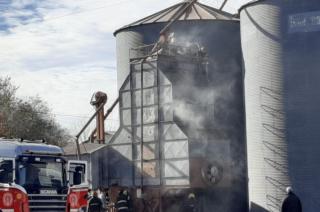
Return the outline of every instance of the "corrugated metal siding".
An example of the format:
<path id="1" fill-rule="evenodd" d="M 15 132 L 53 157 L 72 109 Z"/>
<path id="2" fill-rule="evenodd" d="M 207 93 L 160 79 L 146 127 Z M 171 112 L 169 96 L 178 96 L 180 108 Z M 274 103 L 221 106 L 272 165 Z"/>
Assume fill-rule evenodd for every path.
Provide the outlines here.
<path id="1" fill-rule="evenodd" d="M 186 10 L 184 12 L 178 20 L 184 21 L 197 20 L 239 20 L 231 14 L 198 2 L 196 2 Z M 176 16 L 179 11 L 184 10 L 189 2 L 185 2 L 179 3 L 142 19 L 134 22 L 119 29 L 114 32 L 114 35 L 117 35 L 121 31 L 135 26 L 139 26 L 151 24 L 162 23 L 167 23 L 173 20 Z"/>
<path id="2" fill-rule="evenodd" d="M 103 147 L 94 152 L 90 154 L 84 154 L 81 156 L 81 160 L 84 160 L 88 162 L 88 171 L 89 175 L 88 176 L 89 182 L 89 186 L 94 189 L 98 188 L 100 186 L 106 187 L 108 186 L 107 177 L 107 163 L 108 165 L 107 158 L 107 147 Z M 73 155 L 69 155 L 65 157 L 69 160 L 77 160 L 77 156 Z"/>
<path id="3" fill-rule="evenodd" d="M 245 73 L 245 94 L 246 114 L 247 136 L 247 148 L 249 183 L 249 197 L 251 205 L 251 211 L 260 211 L 259 206 L 269 211 L 279 211 L 282 199 L 285 197 L 285 187 L 289 184 L 287 142 L 286 141 L 285 129 L 283 89 L 283 57 L 281 23 L 281 12 L 280 1 L 276 0 L 246 7 L 241 10 L 241 34 Z"/>
<path id="4" fill-rule="evenodd" d="M 117 34 L 116 39 L 117 62 L 117 79 L 118 91 L 128 75 L 130 70 L 129 59 L 130 61 L 130 49 L 139 46 L 143 45 L 143 35 L 137 32 L 131 31 L 124 31 L 124 32 Z M 138 56 L 136 55 L 131 55 L 134 56 Z"/>
<path id="5" fill-rule="evenodd" d="M 229 65 L 229 74 L 237 74 L 242 75 L 238 68 L 234 68 L 237 64 L 240 50 L 239 41 L 239 21 L 213 20 L 201 20 L 199 21 L 182 21 L 175 23 L 172 30 L 177 35 L 183 38 L 186 42 L 191 40 L 200 42 L 207 49 L 210 59 L 210 64 L 215 69 L 210 69 L 210 70 L 222 69 Z M 149 24 L 131 27 L 116 34 L 117 46 L 117 75 L 118 91 L 129 74 L 130 70 L 130 56 L 133 58 L 139 56 L 137 51 L 130 51 L 131 48 L 136 48 L 143 45 L 148 45 L 157 42 L 159 38 L 159 34 L 165 25 L 165 23 L 157 23 L 153 24 Z M 216 78 L 211 79 L 215 80 Z"/>
<path id="6" fill-rule="evenodd" d="M 174 100 L 181 100 L 180 106 L 190 110 L 192 115 L 181 114 L 185 125 L 189 125 L 190 131 L 195 130 L 190 135 L 189 157 L 201 157 L 211 161 L 218 161 L 224 163 L 224 178 L 211 194 L 208 188 L 208 199 L 214 196 L 213 193 L 220 193 L 223 189 L 226 196 L 223 201 L 235 202 L 234 206 L 227 203 L 221 205 L 225 206 L 224 211 L 241 211 L 246 209 L 247 191 L 244 130 L 245 126 L 244 121 L 243 93 L 240 40 L 240 26 L 238 21 L 212 20 L 203 20 L 199 21 L 181 21 L 176 23 L 172 29 L 177 39 L 183 43 L 198 42 L 206 48 L 209 62 L 207 75 L 200 84 L 198 78 L 201 74 L 190 77 L 190 73 L 195 70 L 189 70 L 187 63 L 180 63 L 188 67 L 180 69 L 164 65 L 169 63 L 163 59 L 161 71 L 171 76 L 170 80 L 176 87 L 163 93 L 168 98 L 172 93 Z M 130 166 L 133 154 L 125 153 L 130 150 L 131 135 L 132 129 L 128 126 L 133 121 L 140 121 L 134 119 L 136 112 L 128 107 L 133 104 L 137 104 L 136 100 L 138 95 L 133 95 L 131 100 L 129 89 L 132 85 L 128 82 L 117 86 L 123 86 L 120 92 L 121 97 L 120 108 L 122 115 L 121 128 L 114 137 L 118 144 L 110 148 L 109 156 L 111 164 L 120 163 L 120 170 L 109 169 L 109 177 L 124 185 L 131 185 L 132 173 Z M 132 27 L 117 33 L 117 37 L 123 33 L 131 31 L 140 33 L 143 37 L 143 44 L 151 44 L 158 40 L 160 31 L 165 24 L 158 23 Z M 129 69 L 118 69 L 118 76 L 122 77 L 129 75 Z M 218 207 L 214 200 L 206 205 L 207 210 Z M 185 89 L 186 84 L 184 80 L 188 81 L 188 77 L 198 82 L 190 84 L 189 88 Z M 128 54 L 129 50 L 128 46 L 121 46 L 124 53 Z M 167 110 L 164 115 L 167 119 L 172 111 Z M 123 162 L 116 158 L 118 152 L 118 156 L 122 157 Z M 176 101 L 173 105 L 178 106 L 180 101 Z M 194 127 L 201 121 L 201 126 Z M 128 58 L 125 63 L 129 64 Z M 201 117 L 205 117 L 202 122 Z M 121 170 L 126 170 L 125 174 Z M 190 117 L 198 117 L 193 119 Z"/>
<path id="7" fill-rule="evenodd" d="M 320 2 L 316 0 L 305 1 L 301 0 L 283 1 L 264 0 L 249 5 L 241 10 L 242 44 L 246 74 L 245 79 L 248 158 L 250 199 L 252 203 L 252 211 L 260 211 L 259 206 L 270 211 L 277 211 L 284 195 L 283 189 L 288 185 L 292 186 L 296 194 L 302 199 L 303 211 L 313 212 L 320 210 L 320 183 L 317 177 L 320 173 L 318 166 L 320 159 L 320 147 L 319 143 L 320 135 L 318 128 L 320 121 L 320 96 L 318 95 L 320 74 L 319 75 L 320 60 Z M 262 92 L 261 87 L 266 88 Z"/>
<path id="8" fill-rule="evenodd" d="M 284 28 L 286 39 L 284 46 L 285 53 L 284 57 L 285 71 L 285 100 L 287 119 L 287 137 L 289 148 L 289 172 L 293 187 L 301 199 L 303 204 L 303 211 L 309 212 L 320 211 L 320 182 L 318 178 L 320 174 L 319 164 L 320 158 L 320 133 L 319 129 L 320 123 L 320 97 L 319 93 L 320 87 L 320 22 L 320 1 L 316 0 L 310 0 L 306 1 L 300 0 L 287 1 L 283 18 L 286 24 Z M 291 17 L 296 17 L 295 24 L 290 21 Z M 306 23 L 301 25 L 296 23 Z"/>

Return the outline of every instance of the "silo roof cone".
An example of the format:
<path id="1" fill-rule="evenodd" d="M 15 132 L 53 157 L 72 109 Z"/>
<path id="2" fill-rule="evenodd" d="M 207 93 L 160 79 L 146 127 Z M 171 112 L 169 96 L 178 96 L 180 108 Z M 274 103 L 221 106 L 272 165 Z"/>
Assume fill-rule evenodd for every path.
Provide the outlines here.
<path id="1" fill-rule="evenodd" d="M 231 14 L 212 7 L 207 5 L 202 4 L 196 1 L 186 10 L 185 10 L 178 20 L 180 21 L 199 20 L 239 20 Z M 141 25 L 158 23 L 169 22 L 174 19 L 176 14 L 181 10 L 185 9 L 186 5 L 193 1 L 189 0 L 186 0 L 182 2 L 174 5 L 170 7 L 153 14 L 137 21 L 123 27 L 119 29 L 114 32 L 115 35 L 120 31 L 127 28 Z"/>

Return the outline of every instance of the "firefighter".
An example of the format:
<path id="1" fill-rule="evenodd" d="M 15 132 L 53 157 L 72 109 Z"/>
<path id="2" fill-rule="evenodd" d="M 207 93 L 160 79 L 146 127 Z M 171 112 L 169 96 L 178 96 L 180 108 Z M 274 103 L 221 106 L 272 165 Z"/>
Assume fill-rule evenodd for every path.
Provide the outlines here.
<path id="1" fill-rule="evenodd" d="M 88 202 L 88 211 L 86 212 L 103 212 L 103 206 L 102 202 L 98 196 L 97 191 L 94 191 L 93 194 L 92 199 L 91 197 L 89 201 Z"/>
<path id="2" fill-rule="evenodd" d="M 102 201 L 104 210 L 107 211 L 108 209 L 108 207 L 110 202 L 109 193 L 108 195 L 109 189 L 107 188 L 100 187 L 99 190 L 98 196 L 101 200 Z"/>
<path id="3" fill-rule="evenodd" d="M 132 211 L 131 204 L 131 199 L 127 190 L 120 190 L 120 191 L 118 195 L 116 204 L 116 208 L 118 212 L 128 212 Z"/>
<path id="4" fill-rule="evenodd" d="M 105 207 L 108 212 L 108 210 L 109 206 L 111 202 L 110 199 L 109 194 L 109 190 L 107 187 L 105 190 L 105 200 L 104 198 L 105 203 Z"/>
<path id="5" fill-rule="evenodd" d="M 281 212 L 302 212 L 302 205 L 300 200 L 298 196 L 295 194 L 294 193 L 291 187 L 287 187 L 286 190 L 287 196 L 284 200 L 282 204 Z"/>
<path id="6" fill-rule="evenodd" d="M 92 198 L 93 194 L 91 189 L 89 187 L 88 192 L 86 196 L 86 199 L 89 200 Z"/>
<path id="7" fill-rule="evenodd" d="M 103 205 L 104 210 L 106 208 L 105 201 L 105 193 L 103 188 L 101 187 L 99 187 L 98 192 L 98 197 L 101 201 Z"/>
<path id="8" fill-rule="evenodd" d="M 198 209 L 196 201 L 196 197 L 194 193 L 189 193 L 187 200 L 184 201 L 180 210 L 180 212 L 198 212 Z"/>

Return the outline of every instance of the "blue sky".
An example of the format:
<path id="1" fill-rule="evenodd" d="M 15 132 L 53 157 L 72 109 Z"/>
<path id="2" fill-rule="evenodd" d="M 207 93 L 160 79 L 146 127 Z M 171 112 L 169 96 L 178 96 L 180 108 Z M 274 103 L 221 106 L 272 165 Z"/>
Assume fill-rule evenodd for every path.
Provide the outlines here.
<path id="1" fill-rule="evenodd" d="M 116 59 L 115 40 L 112 33 L 122 26 L 144 17 L 181 1 L 181 0 L 57 0 L 0 0 L 0 76 L 10 76 L 13 82 L 20 87 L 18 94 L 22 98 L 38 95 L 48 103 L 55 117 L 62 126 L 68 128 L 73 135 L 85 122 L 94 109 L 89 105 L 90 98 L 94 91 L 102 90 L 108 93 L 110 106 L 117 95 L 116 74 Z M 229 0 L 225 10 L 234 13 L 241 5 L 250 0 Z M 118 115 L 116 111 L 107 123 L 107 129 L 116 130 L 118 122 Z M 216 7 L 221 4 L 222 0 L 200 0 L 200 2 Z"/>

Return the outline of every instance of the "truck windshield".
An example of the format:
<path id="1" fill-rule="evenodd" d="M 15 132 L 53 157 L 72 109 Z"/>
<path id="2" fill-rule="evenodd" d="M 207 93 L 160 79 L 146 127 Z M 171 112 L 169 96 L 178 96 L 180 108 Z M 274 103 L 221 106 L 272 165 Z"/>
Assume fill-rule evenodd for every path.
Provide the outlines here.
<path id="1" fill-rule="evenodd" d="M 64 168 L 63 162 L 57 162 L 53 160 L 30 161 L 20 163 L 19 168 L 19 184 L 24 187 L 25 187 L 28 192 L 35 193 L 40 193 L 44 189 L 48 189 L 57 190 L 57 192 L 62 189 L 65 185 Z"/>

